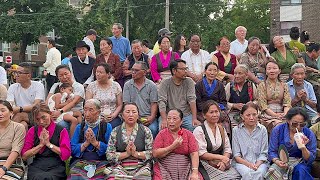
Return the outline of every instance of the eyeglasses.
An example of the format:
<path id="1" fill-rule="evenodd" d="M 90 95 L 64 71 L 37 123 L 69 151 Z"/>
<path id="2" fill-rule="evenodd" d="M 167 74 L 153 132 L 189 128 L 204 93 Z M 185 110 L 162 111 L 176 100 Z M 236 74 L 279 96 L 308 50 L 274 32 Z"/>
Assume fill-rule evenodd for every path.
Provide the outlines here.
<path id="1" fill-rule="evenodd" d="M 26 74 L 30 74 L 28 72 L 16 71 L 14 72 L 13 73 L 13 74 L 17 75 Z"/>
<path id="2" fill-rule="evenodd" d="M 187 67 L 183 68 L 177 68 L 175 69 L 186 71 L 188 71 L 190 69 Z"/>
<path id="3" fill-rule="evenodd" d="M 131 71 L 134 73 L 136 73 L 144 69 L 133 69 L 132 67 Z"/>
<path id="4" fill-rule="evenodd" d="M 298 127 L 298 126 L 302 127 L 306 126 L 306 123 L 305 122 L 301 123 L 297 122 L 293 122 L 290 124 L 294 127 Z"/>

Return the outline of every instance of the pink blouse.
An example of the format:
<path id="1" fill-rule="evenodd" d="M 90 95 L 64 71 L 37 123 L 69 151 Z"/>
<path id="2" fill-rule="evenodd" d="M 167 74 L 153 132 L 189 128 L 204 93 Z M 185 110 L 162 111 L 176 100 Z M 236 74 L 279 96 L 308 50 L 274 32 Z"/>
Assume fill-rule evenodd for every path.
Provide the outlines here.
<path id="1" fill-rule="evenodd" d="M 64 161 L 68 159 L 71 155 L 71 148 L 69 135 L 66 129 L 64 127 L 63 129 L 60 133 L 60 141 L 59 139 L 60 151 L 61 151 L 60 156 L 61 160 Z M 35 130 L 33 125 L 28 131 L 26 136 L 24 145 L 21 152 L 22 155 L 26 152 L 34 147 L 34 134 Z M 51 139 L 55 129 L 56 125 L 52 120 L 51 122 L 47 129 L 49 132 L 49 139 Z M 38 127 L 38 138 L 43 129 L 43 127 L 39 126 Z M 40 155 L 44 150 L 46 146 L 45 146 L 39 151 Z"/>
<path id="2" fill-rule="evenodd" d="M 151 60 L 150 69 L 152 77 L 155 82 L 161 79 L 160 74 L 158 71 L 158 67 L 156 57 L 156 55 L 154 55 Z M 163 68 L 167 68 L 169 66 L 170 58 L 171 60 L 172 51 L 169 51 L 166 57 L 166 59 L 165 60 L 162 52 L 161 50 L 159 53 L 161 63 L 162 63 Z M 179 59 L 180 57 L 178 53 L 175 53 L 175 55 L 174 59 Z"/>

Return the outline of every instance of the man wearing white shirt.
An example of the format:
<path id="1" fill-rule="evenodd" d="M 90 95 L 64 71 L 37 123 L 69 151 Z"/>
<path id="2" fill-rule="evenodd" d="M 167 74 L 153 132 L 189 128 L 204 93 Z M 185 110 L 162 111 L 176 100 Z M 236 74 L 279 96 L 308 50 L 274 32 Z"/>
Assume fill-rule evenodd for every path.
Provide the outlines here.
<path id="1" fill-rule="evenodd" d="M 32 75 L 32 68 L 30 64 L 25 62 L 18 65 L 17 72 L 14 72 L 16 76 L 16 83 L 9 86 L 7 97 L 7 101 L 13 105 L 13 113 L 14 115 L 12 120 L 20 123 L 24 125 L 26 129 L 27 129 L 32 117 L 32 110 L 34 106 L 44 100 L 45 96 L 44 87 L 42 83 L 37 81 L 31 81 Z"/>
<path id="2" fill-rule="evenodd" d="M 86 37 L 84 37 L 83 42 L 84 40 L 86 44 L 90 46 L 90 51 L 88 52 L 88 56 L 89 56 L 95 59 L 96 57 L 95 49 L 94 44 L 93 44 L 96 39 L 97 35 L 98 36 L 96 31 L 93 29 L 89 29 L 86 34 Z"/>
<path id="3" fill-rule="evenodd" d="M 47 88 L 47 92 L 49 92 L 52 85 L 58 81 L 55 72 L 56 67 L 61 64 L 61 54 L 59 50 L 55 48 L 56 44 L 55 41 L 53 39 L 49 38 L 47 42 L 47 46 L 48 50 L 46 58 L 46 62 L 43 65 L 44 68 L 46 68 L 47 74 L 46 78 Z"/>
<path id="4" fill-rule="evenodd" d="M 190 41 L 189 45 L 190 49 L 183 53 L 181 57 L 181 59 L 185 60 L 189 69 L 188 73 L 186 74 L 190 77 L 196 82 L 200 81 L 202 78 L 205 66 L 209 61 L 210 63 L 210 55 L 207 51 L 200 49 L 201 47 L 201 40 L 200 36 L 195 34 L 196 35 L 192 35 L 189 40 Z"/>
<path id="5" fill-rule="evenodd" d="M 238 26 L 235 30 L 235 32 L 236 40 L 232 41 L 230 44 L 230 53 L 235 55 L 237 58 L 237 60 L 239 60 L 242 53 L 244 53 L 248 45 L 248 41 L 244 38 L 246 38 L 247 29 L 243 26 Z"/>
<path id="6" fill-rule="evenodd" d="M 5 69 L 1 66 L 0 67 L 0 84 L 5 85 L 3 86 L 7 86 L 7 73 Z"/>

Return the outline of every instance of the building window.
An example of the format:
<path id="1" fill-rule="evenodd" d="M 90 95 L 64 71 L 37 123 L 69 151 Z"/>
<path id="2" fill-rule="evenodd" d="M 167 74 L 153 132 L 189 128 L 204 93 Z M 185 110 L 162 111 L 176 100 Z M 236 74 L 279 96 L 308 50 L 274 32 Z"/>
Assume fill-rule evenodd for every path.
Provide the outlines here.
<path id="1" fill-rule="evenodd" d="M 31 55 L 38 55 L 38 44 L 32 44 L 31 47 Z"/>
<path id="2" fill-rule="evenodd" d="M 296 5 L 301 4 L 301 0 L 281 0 L 281 5 Z"/>
<path id="3" fill-rule="evenodd" d="M 5 52 L 10 52 L 10 43 L 4 42 L 2 44 L 2 51 Z"/>
<path id="4" fill-rule="evenodd" d="M 283 21 L 285 22 L 281 22 L 281 28 L 280 35 L 289 35 L 290 33 L 290 29 L 293 27 L 298 27 L 300 30 L 301 26 L 301 21 Z"/>

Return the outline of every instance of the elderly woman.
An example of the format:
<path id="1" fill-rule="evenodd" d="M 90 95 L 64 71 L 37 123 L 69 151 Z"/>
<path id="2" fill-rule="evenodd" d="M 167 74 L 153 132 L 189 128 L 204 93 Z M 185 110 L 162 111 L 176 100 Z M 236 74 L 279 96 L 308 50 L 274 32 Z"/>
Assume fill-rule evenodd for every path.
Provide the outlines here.
<path id="1" fill-rule="evenodd" d="M 25 136 L 25 126 L 20 123 L 15 122 L 11 120 L 13 113 L 13 109 L 9 102 L 7 101 L 0 100 L 0 141 L 1 139 L 0 148 L 0 179 L 12 179 L 14 180 L 23 179 L 24 170 L 22 166 L 14 167 L 16 161 L 22 149 Z M 17 176 L 13 175 L 12 172 L 16 173 Z"/>
<path id="2" fill-rule="evenodd" d="M 97 55 L 95 63 L 94 62 L 93 74 L 96 78 L 96 70 L 98 65 L 102 63 L 108 63 L 111 68 L 111 73 L 114 80 L 118 80 L 121 77 L 122 73 L 122 66 L 120 62 L 120 57 L 112 52 L 113 45 L 112 41 L 108 38 L 102 38 L 100 41 L 100 48 L 101 54 Z"/>
<path id="3" fill-rule="evenodd" d="M 109 145 L 106 152 L 107 156 L 107 160 L 110 161 L 113 165 L 112 167 L 105 170 L 105 174 L 107 174 L 107 178 L 113 178 L 146 179 L 151 179 L 151 164 L 150 164 L 153 139 L 151 131 L 143 125 L 138 123 L 139 113 L 137 105 L 133 103 L 129 103 L 124 105 L 122 114 L 124 122 L 119 126 L 112 130 L 111 137 L 109 141 Z"/>
<path id="4" fill-rule="evenodd" d="M 52 112 L 52 118 L 55 119 L 65 112 L 72 111 L 78 111 L 82 112 L 83 108 L 83 102 L 85 95 L 85 93 L 83 85 L 75 81 L 68 65 L 59 65 L 58 67 L 57 65 L 55 72 L 60 82 L 54 84 L 51 88 L 46 100 L 48 103 L 48 101 L 52 95 L 59 91 L 59 86 L 63 83 L 71 84 L 73 89 L 74 97 L 71 102 L 70 102 L 62 108 Z M 68 130 L 70 129 L 70 122 L 62 121 L 58 123 L 58 124 L 64 127 Z"/>
<path id="5" fill-rule="evenodd" d="M 181 128 L 183 115 L 182 111 L 177 109 L 168 111 L 167 119 L 168 127 L 160 131 L 156 138 L 154 142 L 153 149 L 153 157 L 156 158 L 156 162 L 154 166 L 154 175 L 153 180 L 159 180 L 174 179 L 179 180 L 192 179 L 196 180 L 200 178 L 198 169 L 199 163 L 198 149 L 198 145 L 193 134 L 189 131 L 185 129 Z"/>
<path id="6" fill-rule="evenodd" d="M 268 169 L 267 152 L 268 154 L 268 136 L 266 128 L 262 125 L 258 123 L 258 106 L 251 101 L 243 106 L 240 112 L 241 116 L 243 122 L 238 126 L 233 129 L 232 138 L 232 148 L 234 158 L 236 162 L 234 165 L 235 169 L 242 175 L 242 179 L 246 179 L 263 180 L 264 176 Z"/>
<path id="7" fill-rule="evenodd" d="M 170 62 L 176 59 L 179 59 L 180 57 L 178 54 L 171 51 L 170 50 L 170 38 L 166 36 L 164 36 L 159 38 L 158 43 L 160 47 L 161 51 L 157 54 L 154 55 L 151 60 L 150 67 L 151 75 L 153 79 L 156 84 L 160 84 L 161 80 L 168 77 L 171 77 L 171 72 L 170 74 L 169 66 Z"/>
<path id="8" fill-rule="evenodd" d="M 259 94 L 258 95 L 258 103 L 259 107 L 262 112 L 261 115 L 261 120 L 260 118 L 261 123 L 267 127 L 268 133 L 270 133 L 272 128 L 276 125 L 284 120 L 284 115 L 287 113 L 291 106 L 291 100 L 289 90 L 287 84 L 279 80 L 280 69 L 278 64 L 274 61 L 269 61 L 266 65 L 266 80 L 258 85 L 258 90 Z"/>
<path id="9" fill-rule="evenodd" d="M 243 106 L 245 104 L 250 101 L 255 101 L 257 97 L 257 89 L 255 85 L 255 84 L 250 81 L 247 80 L 249 72 L 248 68 L 245 64 L 240 64 L 235 68 L 234 73 L 235 78 L 234 81 L 228 83 L 225 88 L 226 95 L 226 99 L 228 102 L 228 109 L 230 110 L 228 114 L 230 118 L 233 127 L 239 124 L 241 119 L 240 117 L 240 113 L 239 113 Z"/>
<path id="10" fill-rule="evenodd" d="M 121 124 L 121 120 L 119 116 L 119 114 L 122 108 L 122 90 L 119 84 L 111 79 L 111 69 L 109 65 L 105 63 L 98 65 L 96 71 L 96 81 L 93 82 L 88 85 L 86 92 L 86 99 L 91 99 L 93 98 L 99 100 L 101 103 L 101 116 L 103 121 L 105 121 L 109 122 L 112 126 L 112 128 L 116 127 Z"/>
<path id="11" fill-rule="evenodd" d="M 234 78 L 233 73 L 234 75 L 234 70 L 238 63 L 235 55 L 230 53 L 230 41 L 227 36 L 223 36 L 223 37 L 219 39 L 219 44 L 218 42 L 219 47 L 219 51 L 212 56 L 212 61 L 217 64 L 220 70 L 219 75 L 218 73 L 217 79 L 221 81 L 224 79 L 225 80 L 230 79 L 228 80 L 233 80 Z"/>
<path id="12" fill-rule="evenodd" d="M 281 75 L 280 77 L 281 81 L 285 82 L 288 80 L 291 66 L 295 63 L 298 62 L 304 63 L 303 59 L 299 58 L 298 59 L 299 54 L 299 50 L 290 50 L 286 45 L 283 38 L 280 36 L 275 36 L 270 43 L 269 48 L 271 55 L 277 62 L 279 65 L 280 70 L 281 68 Z"/>
<path id="13" fill-rule="evenodd" d="M 226 110 L 227 106 L 226 96 L 224 87 L 222 83 L 216 79 L 216 77 L 219 71 L 218 65 L 217 64 L 213 62 L 208 62 L 205 67 L 204 76 L 201 81 L 197 82 L 195 86 L 196 94 L 196 98 L 197 96 L 196 102 L 199 119 L 203 122 L 204 119 L 202 113 L 203 108 L 206 101 L 211 99 L 219 103 L 219 105 L 221 109 Z"/>
<path id="14" fill-rule="evenodd" d="M 269 161 L 273 163 L 265 176 L 266 179 L 277 179 L 308 180 L 312 180 L 313 178 L 310 173 L 311 173 L 311 166 L 316 157 L 316 148 L 317 144 L 315 136 L 313 132 L 305 126 L 306 124 L 306 120 L 309 118 L 307 114 L 301 107 L 295 107 L 290 109 L 286 115 L 287 122 L 277 126 L 273 129 L 270 137 L 270 141 L 268 153 L 268 157 Z M 287 151 L 287 156 L 280 152 L 278 151 Z"/>
<path id="15" fill-rule="evenodd" d="M 23 160 L 27 160 L 28 158 L 33 157 L 33 161 L 28 167 L 28 172 L 27 176 L 28 180 L 48 180 L 46 179 L 55 180 L 66 179 L 66 166 L 65 161 L 70 157 L 71 153 L 70 141 L 68 133 L 66 129 L 61 126 L 56 124 L 51 117 L 51 113 L 49 107 L 45 103 L 41 103 L 36 105 L 33 109 L 33 113 L 35 118 L 36 125 L 29 129 L 26 137 L 24 146 L 22 150 L 22 156 Z"/>
<path id="16" fill-rule="evenodd" d="M 111 124 L 101 121 L 100 116 L 101 102 L 95 99 L 90 99 L 86 101 L 84 108 L 84 122 L 76 127 L 75 133 L 71 141 L 72 153 L 72 161 L 70 172 L 70 179 L 104 179 L 104 174 L 103 172 L 107 163 L 106 158 L 106 151 L 108 146 L 108 142 L 112 129 Z"/>
<path id="17" fill-rule="evenodd" d="M 265 65 L 267 61 L 268 58 L 266 57 L 265 53 L 269 53 L 265 46 L 260 44 L 262 43 L 261 42 L 259 38 L 255 37 L 251 37 L 248 41 L 248 46 L 246 50 L 240 57 L 239 63 L 247 65 L 249 69 L 248 76 L 249 79 L 254 82 L 258 84 L 259 83 L 265 79 Z M 272 59 L 274 58 L 270 57 L 268 57 Z"/>
<path id="18" fill-rule="evenodd" d="M 201 172 L 205 179 L 231 179 L 241 179 L 238 173 L 235 169 L 231 167 L 230 158 L 232 152 L 230 142 L 225 129 L 218 123 L 220 115 L 220 108 L 218 104 L 212 100 L 208 100 L 203 109 L 203 113 L 205 118 L 205 122 L 200 126 L 195 129 L 193 133 L 198 143 L 199 147 L 199 153 L 201 165 L 200 167 L 203 167 L 203 171 Z"/>

